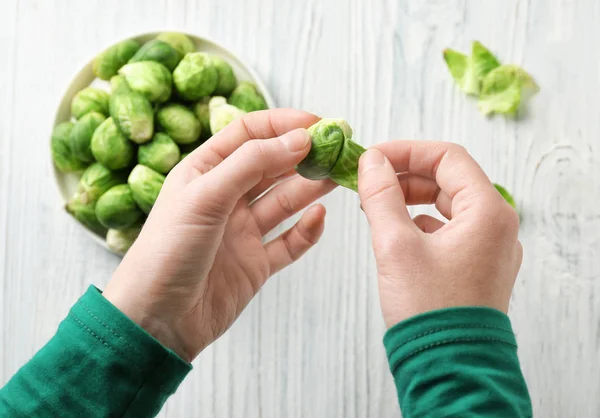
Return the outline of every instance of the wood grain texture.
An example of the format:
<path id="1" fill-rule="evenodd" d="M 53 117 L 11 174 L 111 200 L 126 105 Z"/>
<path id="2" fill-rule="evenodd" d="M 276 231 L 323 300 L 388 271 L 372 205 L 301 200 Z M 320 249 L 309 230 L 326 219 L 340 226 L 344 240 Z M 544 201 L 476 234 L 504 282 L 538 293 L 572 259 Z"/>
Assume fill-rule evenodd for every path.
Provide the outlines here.
<path id="1" fill-rule="evenodd" d="M 73 303 L 91 283 L 103 288 L 119 260 L 89 240 L 63 211 L 52 179 L 48 143 L 54 110 L 71 77 L 94 53 L 113 41 L 141 32 L 172 28 L 211 37 L 245 58 L 265 80 L 279 105 L 302 108 L 328 117 L 346 117 L 365 146 L 393 138 L 437 139 L 457 142 L 467 147 L 492 179 L 511 189 L 522 212 L 521 237 L 526 254 L 512 302 L 511 313 L 520 346 L 521 359 L 537 417 L 595 417 L 600 415 L 600 279 L 600 175 L 600 67 L 599 29 L 600 3 L 593 0 L 371 0 L 177 0 L 149 1 L 137 0 L 3 0 L 0 4 L 0 198 L 0 384 L 4 382 L 48 340 Z M 353 192 L 338 190 L 323 200 L 329 212 L 325 234 L 316 250 L 272 279 L 229 332 L 199 357 L 192 373 L 162 411 L 161 417 L 398 417 L 399 411 L 381 340 L 384 330 L 378 303 L 375 268 L 368 228 Z M 446 46 L 466 50 L 475 38 L 490 46 L 502 60 L 521 64 L 533 73 L 543 90 L 520 120 L 486 119 L 453 85 L 440 57 Z M 414 208 L 413 213 L 432 212 L 429 208 Z"/>

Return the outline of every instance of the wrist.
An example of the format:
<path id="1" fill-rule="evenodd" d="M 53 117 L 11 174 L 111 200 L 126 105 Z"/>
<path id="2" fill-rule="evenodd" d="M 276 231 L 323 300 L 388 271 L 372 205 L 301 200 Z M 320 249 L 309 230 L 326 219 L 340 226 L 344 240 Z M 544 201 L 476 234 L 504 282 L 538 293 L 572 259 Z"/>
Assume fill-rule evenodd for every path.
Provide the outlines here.
<path id="1" fill-rule="evenodd" d="M 143 299 L 139 290 L 135 291 L 129 291 L 113 279 L 108 284 L 101 295 L 126 316 L 158 341 L 162 345 L 176 354 L 183 360 L 189 363 L 193 360 L 193 356 L 183 343 L 178 333 L 175 325 L 162 316 L 157 314 L 153 303 Z"/>

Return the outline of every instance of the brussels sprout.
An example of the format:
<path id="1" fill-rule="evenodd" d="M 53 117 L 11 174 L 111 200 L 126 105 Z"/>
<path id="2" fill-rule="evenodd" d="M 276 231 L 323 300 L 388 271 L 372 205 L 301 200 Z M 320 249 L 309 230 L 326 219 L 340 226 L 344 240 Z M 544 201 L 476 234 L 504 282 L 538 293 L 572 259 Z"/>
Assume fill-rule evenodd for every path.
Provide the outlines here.
<path id="1" fill-rule="evenodd" d="M 124 172 L 112 171 L 99 163 L 94 163 L 87 168 L 83 173 L 79 183 L 77 191 L 72 198 L 84 204 L 91 203 L 95 203 L 99 198 L 104 193 L 114 186 L 125 183 L 127 178 Z"/>
<path id="2" fill-rule="evenodd" d="M 196 117 L 200 122 L 201 126 L 201 139 L 204 140 L 208 139 L 211 135 L 210 122 L 210 115 L 209 108 L 208 104 L 210 100 L 210 97 L 204 97 L 199 101 L 195 104 L 193 109 Z"/>
<path id="3" fill-rule="evenodd" d="M 130 227 L 140 219 L 143 215 L 133 198 L 131 190 L 127 184 L 122 184 L 113 187 L 101 196 L 98 200 L 95 207 L 96 215 L 99 221 L 104 227 L 114 229 L 124 229 Z"/>
<path id="4" fill-rule="evenodd" d="M 140 164 L 137 164 L 128 177 L 128 183 L 131 189 L 135 201 L 145 214 L 149 214 L 159 194 L 165 180 L 165 176 L 150 168 Z"/>
<path id="5" fill-rule="evenodd" d="M 230 64 L 221 58 L 216 56 L 211 56 L 211 59 L 218 73 L 218 83 L 213 93 L 214 95 L 223 96 L 229 95 L 234 89 L 236 87 L 237 81 L 236 77 Z"/>
<path id="6" fill-rule="evenodd" d="M 139 235 L 141 231 L 141 226 L 134 226 L 129 228 L 120 230 L 114 229 L 109 229 L 106 235 L 106 242 L 109 249 L 114 252 L 120 255 L 125 255 L 125 254 L 133 244 Z"/>
<path id="7" fill-rule="evenodd" d="M 125 65 L 119 70 L 119 74 L 125 77 L 126 82 L 133 91 L 142 94 L 151 102 L 163 103 L 169 99 L 172 91 L 172 76 L 168 69 L 163 65 L 157 62 L 148 61 L 138 62 Z"/>
<path id="8" fill-rule="evenodd" d="M 479 95 L 484 77 L 492 70 L 500 66 L 500 63 L 494 55 L 478 41 L 472 43 L 472 53 L 470 57 L 451 49 L 444 50 L 443 55 L 450 72 L 461 90 L 470 95 Z"/>
<path id="9" fill-rule="evenodd" d="M 95 208 L 96 202 L 84 202 L 80 200 L 77 195 L 69 201 L 66 206 L 66 211 L 82 224 L 92 231 L 100 235 L 104 235 L 106 233 L 106 229 L 99 222 L 95 212 Z"/>
<path id="10" fill-rule="evenodd" d="M 132 163 L 134 155 L 134 146 L 119 130 L 111 117 L 109 117 L 96 129 L 92 137 L 91 144 L 91 151 L 96 160 L 111 170 L 116 170 L 127 167 Z"/>
<path id="11" fill-rule="evenodd" d="M 516 204 L 513 197 L 512 196 L 504 187 L 498 184 L 494 183 L 494 186 L 496 189 L 501 195 L 512 207 L 516 209 Z"/>
<path id="12" fill-rule="evenodd" d="M 64 173 L 69 172 L 74 172 L 79 171 L 85 168 L 85 165 L 74 155 L 71 145 L 70 136 L 73 129 L 73 123 L 69 122 L 64 122 L 59 124 L 54 128 L 51 139 L 51 151 L 53 160 L 55 165 L 58 170 Z"/>
<path id="13" fill-rule="evenodd" d="M 218 85 L 219 75 L 211 57 L 207 54 L 201 52 L 187 53 L 173 72 L 173 80 L 176 88 L 180 96 L 187 100 L 197 100 L 212 93 Z"/>
<path id="14" fill-rule="evenodd" d="M 104 115 L 97 112 L 93 111 L 86 114 L 74 124 L 73 128 L 70 135 L 70 142 L 73 153 L 79 160 L 85 163 L 90 163 L 94 161 L 94 157 L 91 151 L 91 139 L 94 132 L 106 119 Z"/>
<path id="15" fill-rule="evenodd" d="M 143 143 L 151 139 L 154 132 L 154 114 L 152 105 L 148 99 L 139 93 L 132 91 L 123 76 L 116 76 L 111 79 L 111 84 L 113 92 L 110 98 L 110 114 L 118 128 L 126 137 L 139 144 Z"/>
<path id="16" fill-rule="evenodd" d="M 96 77 L 105 80 L 110 80 L 110 78 L 117 74 L 118 70 L 129 61 L 140 48 L 140 44 L 134 40 L 125 40 L 108 48 L 95 58 L 93 64 L 93 71 Z"/>
<path id="17" fill-rule="evenodd" d="M 486 115 L 493 113 L 510 114 L 515 114 L 523 100 L 538 92 L 539 88 L 533 78 L 520 67 L 513 65 L 502 65 L 489 73 L 484 79 L 478 104 L 480 111 Z"/>
<path id="18" fill-rule="evenodd" d="M 232 105 L 244 111 L 249 112 L 264 110 L 268 108 L 265 100 L 253 83 L 247 82 L 241 82 L 230 95 L 228 102 Z"/>
<path id="19" fill-rule="evenodd" d="M 341 186 L 357 191 L 358 175 L 358 161 L 360 156 L 365 150 L 362 146 L 352 140 L 352 130 L 344 119 L 322 119 L 308 129 L 312 144 L 309 153 L 298 165 L 296 169 L 301 176 L 313 180 L 329 178 Z"/>
<path id="20" fill-rule="evenodd" d="M 209 104 L 210 120 L 210 127 L 213 135 L 217 133 L 234 120 L 243 116 L 246 112 L 243 111 L 234 106 L 228 104 L 225 98 L 220 96 L 211 97 Z"/>
<path id="21" fill-rule="evenodd" d="M 180 161 L 179 159 L 180 162 L 186 157 L 190 154 L 188 153 L 182 153 L 180 157 Z"/>
<path id="22" fill-rule="evenodd" d="M 138 148 L 138 162 L 159 172 L 165 174 L 169 172 L 179 161 L 180 157 L 180 151 L 177 145 L 167 134 L 161 133 L 156 133 L 151 141 L 143 145 Z"/>
<path id="23" fill-rule="evenodd" d="M 87 87 L 77 93 L 73 98 L 71 104 L 71 112 L 74 117 L 78 119 L 90 112 L 94 111 L 102 114 L 107 117 L 109 113 L 109 94 L 105 91 L 97 88 Z"/>
<path id="24" fill-rule="evenodd" d="M 167 43 L 177 50 L 183 55 L 195 51 L 196 47 L 194 43 L 190 38 L 185 35 L 181 33 L 171 32 L 165 32 L 158 35 L 156 39 Z"/>
<path id="25" fill-rule="evenodd" d="M 165 66 L 169 71 L 173 71 L 183 57 L 183 54 L 167 43 L 158 39 L 154 39 L 144 44 L 128 62 L 131 63 L 146 61 L 152 61 L 157 62 Z"/>
<path id="26" fill-rule="evenodd" d="M 185 144 L 194 142 L 200 137 L 201 131 L 201 127 L 200 123 L 195 117 L 193 112 L 186 107 L 180 104 L 169 104 L 158 110 L 156 116 L 158 123 L 174 141 L 180 144 Z"/>

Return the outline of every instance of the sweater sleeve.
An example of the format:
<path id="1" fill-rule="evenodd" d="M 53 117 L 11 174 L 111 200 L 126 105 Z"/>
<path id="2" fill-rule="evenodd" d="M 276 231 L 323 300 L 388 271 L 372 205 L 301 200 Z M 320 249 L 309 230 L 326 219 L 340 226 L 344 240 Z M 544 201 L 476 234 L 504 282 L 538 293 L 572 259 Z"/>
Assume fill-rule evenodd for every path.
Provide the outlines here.
<path id="1" fill-rule="evenodd" d="M 151 417 L 157 414 L 168 397 L 173 394 L 192 367 L 161 344 L 107 301 L 95 287 L 91 286 L 72 308 L 60 325 L 55 335 L 28 363 L 24 365 L 0 391 L 0 416 L 21 417 L 46 417 L 50 416 L 73 417 Z"/>
<path id="2" fill-rule="evenodd" d="M 403 418 L 446 417 L 532 417 L 532 407 L 527 387 L 519 364 L 516 341 L 509 318 L 499 311 L 481 307 L 462 307 L 433 311 L 408 319 L 390 328 L 383 339 L 397 391 Z"/>

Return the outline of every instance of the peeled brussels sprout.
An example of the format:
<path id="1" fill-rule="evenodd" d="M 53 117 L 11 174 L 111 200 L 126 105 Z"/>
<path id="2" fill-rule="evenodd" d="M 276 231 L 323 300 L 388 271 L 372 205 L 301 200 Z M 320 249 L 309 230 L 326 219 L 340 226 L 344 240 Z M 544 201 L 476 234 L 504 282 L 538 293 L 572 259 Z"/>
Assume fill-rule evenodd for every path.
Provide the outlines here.
<path id="1" fill-rule="evenodd" d="M 266 102 L 254 84 L 249 82 L 241 82 L 231 94 L 228 100 L 230 104 L 238 108 L 247 112 L 251 112 L 260 110 L 264 110 L 268 108 Z"/>
<path id="2" fill-rule="evenodd" d="M 516 209 L 516 204 L 513 197 L 512 196 L 503 186 L 494 183 L 494 186 L 496 189 L 501 195 L 512 207 Z"/>
<path id="3" fill-rule="evenodd" d="M 173 72 L 173 80 L 176 88 L 180 96 L 187 100 L 197 100 L 205 96 L 209 96 L 214 92 L 219 80 L 219 74 L 215 65 L 212 59 L 208 54 L 200 52 L 187 53 Z"/>
<path id="4" fill-rule="evenodd" d="M 128 177 L 128 184 L 130 187 L 135 201 L 145 214 L 149 214 L 159 194 L 165 180 L 165 176 L 150 168 L 140 164 L 137 164 Z"/>
<path id="5" fill-rule="evenodd" d="M 85 163 L 90 163 L 94 161 L 94 157 L 91 150 L 91 141 L 94 131 L 104 122 L 106 118 L 103 114 L 93 111 L 86 114 L 74 124 L 73 128 L 70 135 L 70 142 L 74 155 L 81 161 Z"/>
<path id="6" fill-rule="evenodd" d="M 509 114 L 515 114 L 523 100 L 538 92 L 539 88 L 533 78 L 520 67 L 513 65 L 502 65 L 489 73 L 483 81 L 481 93 L 478 103 L 479 110 L 486 115 L 493 113 Z"/>
<path id="7" fill-rule="evenodd" d="M 133 160 L 134 154 L 134 145 L 123 135 L 114 122 L 113 118 L 109 117 L 96 129 L 92 137 L 91 144 L 91 150 L 95 159 L 111 170 L 118 170 L 129 166 Z"/>
<path id="8" fill-rule="evenodd" d="M 165 32 L 158 35 L 156 39 L 167 43 L 177 50 L 183 55 L 195 51 L 196 49 L 194 42 L 190 38 L 185 35 L 181 33 L 171 32 Z"/>
<path id="9" fill-rule="evenodd" d="M 157 62 L 165 66 L 169 71 L 173 71 L 183 57 L 182 53 L 167 43 L 158 39 L 154 39 L 144 44 L 128 62 L 131 63 L 146 61 L 152 61 Z"/>
<path id="10" fill-rule="evenodd" d="M 209 105 L 210 97 L 205 97 L 199 101 L 195 104 L 193 109 L 196 117 L 199 121 L 201 125 L 201 139 L 204 140 L 208 139 L 211 135 L 210 122 L 210 118 Z"/>
<path id="11" fill-rule="evenodd" d="M 110 98 L 110 115 L 119 129 L 126 137 L 139 144 L 143 143 L 151 139 L 154 132 L 154 114 L 152 105 L 148 99 L 142 94 L 132 91 L 128 84 L 123 76 L 116 76 L 111 79 L 112 94 Z"/>
<path id="12" fill-rule="evenodd" d="M 110 80 L 110 78 L 117 74 L 118 70 L 129 61 L 140 48 L 140 44 L 134 40 L 125 40 L 108 48 L 96 57 L 93 64 L 93 71 L 96 76 L 97 77 L 104 80 Z"/>
<path id="13" fill-rule="evenodd" d="M 51 139 L 51 152 L 54 163 L 57 169 L 63 173 L 80 171 L 85 167 L 84 163 L 79 160 L 74 153 L 72 148 L 70 138 L 73 128 L 73 123 L 69 122 L 64 122 L 59 124 L 54 128 Z"/>
<path id="14" fill-rule="evenodd" d="M 78 198 L 81 197 L 77 195 L 69 201 L 66 206 L 66 209 L 72 216 L 89 229 L 100 235 L 105 235 L 106 230 L 98 220 L 95 211 L 96 202 L 85 202 Z"/>
<path id="15" fill-rule="evenodd" d="M 159 109 L 156 115 L 158 123 L 175 142 L 179 144 L 186 144 L 194 142 L 200 137 L 201 131 L 201 127 L 200 123 L 195 117 L 193 112 L 183 105 L 177 104 L 169 104 Z"/>
<path id="16" fill-rule="evenodd" d="M 122 184 L 113 187 L 101 196 L 97 202 L 95 207 L 96 215 L 99 221 L 104 227 L 114 229 L 122 229 L 130 227 L 138 221 L 143 215 L 133 198 L 131 190 L 127 184 Z"/>
<path id="17" fill-rule="evenodd" d="M 216 96 L 211 98 L 209 103 L 210 121 L 210 126 L 212 134 L 216 134 L 217 133 L 234 120 L 243 116 L 246 112 L 237 108 L 237 107 L 228 104 L 224 97 Z"/>
<path id="18" fill-rule="evenodd" d="M 127 180 L 125 173 L 112 171 L 99 163 L 94 163 L 87 168 L 83 173 L 79 183 L 77 191 L 72 198 L 84 204 L 91 203 L 95 203 L 99 198 L 103 194 L 111 188 L 119 184 L 123 184 Z"/>
<path id="19" fill-rule="evenodd" d="M 94 111 L 102 114 L 107 117 L 109 113 L 109 94 L 105 91 L 97 88 L 87 87 L 78 92 L 73 98 L 71 104 L 71 112 L 74 117 L 78 119 L 90 112 Z"/>
<path id="20" fill-rule="evenodd" d="M 141 231 L 141 227 L 137 226 L 134 226 L 129 228 L 120 230 L 116 229 L 109 229 L 106 235 L 106 240 L 108 248 L 112 251 L 120 255 L 125 255 L 125 254 L 133 244 L 139 235 Z"/>
<path id="21" fill-rule="evenodd" d="M 218 72 L 218 83 L 213 93 L 214 95 L 223 96 L 229 95 L 234 89 L 236 87 L 237 81 L 231 65 L 221 58 L 216 56 L 211 56 L 211 59 Z"/>
<path id="22" fill-rule="evenodd" d="M 485 47 L 480 42 L 476 41 L 472 43 L 472 53 L 470 57 L 451 49 L 444 50 L 443 54 L 449 70 L 458 85 L 466 94 L 477 95 L 480 93 L 484 77 L 492 70 L 500 66 L 500 63 L 494 55 Z"/>
<path id="23" fill-rule="evenodd" d="M 168 100 L 171 94 L 172 88 L 172 76 L 168 69 L 163 65 L 157 62 L 151 61 L 144 61 L 142 62 L 137 62 L 125 65 L 119 70 L 119 74 L 125 77 L 126 82 L 133 91 L 142 94 L 151 102 L 162 103 Z"/>
<path id="24" fill-rule="evenodd" d="M 156 133 L 151 141 L 138 147 L 138 162 L 161 173 L 166 174 L 179 162 L 180 156 L 180 151 L 178 146 L 167 134 L 161 133 Z"/>
<path id="25" fill-rule="evenodd" d="M 352 140 L 352 130 L 344 119 L 322 119 L 307 130 L 312 142 L 310 151 L 303 161 L 298 164 L 296 171 L 303 177 L 315 180 L 329 178 L 341 186 L 357 191 L 358 177 L 358 163 L 360 155 L 366 151 L 362 146 Z"/>

